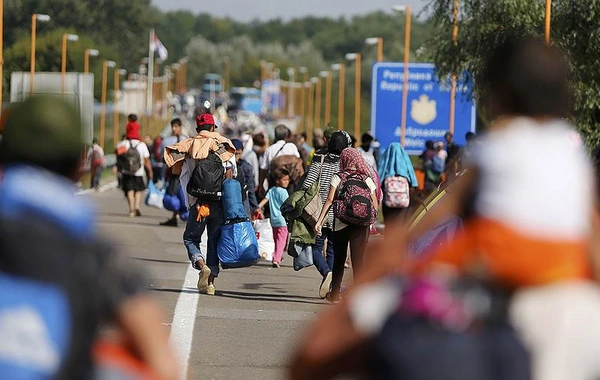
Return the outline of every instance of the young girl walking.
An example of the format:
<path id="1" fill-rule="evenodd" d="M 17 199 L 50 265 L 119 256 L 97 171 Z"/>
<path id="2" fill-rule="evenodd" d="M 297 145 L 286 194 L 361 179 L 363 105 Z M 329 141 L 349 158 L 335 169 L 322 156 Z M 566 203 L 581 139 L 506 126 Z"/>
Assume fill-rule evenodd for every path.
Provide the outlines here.
<path id="1" fill-rule="evenodd" d="M 281 213 L 281 206 L 285 201 L 289 195 L 286 189 L 289 185 L 290 181 L 290 173 L 284 169 L 278 169 L 273 172 L 273 176 L 275 180 L 275 186 L 269 189 L 265 197 L 259 204 L 259 208 L 263 207 L 269 202 L 270 218 L 270 223 L 273 229 L 273 236 L 275 245 L 275 249 L 273 256 L 272 266 L 279 269 L 282 259 L 283 253 L 287 240 L 288 232 L 286 222 Z"/>

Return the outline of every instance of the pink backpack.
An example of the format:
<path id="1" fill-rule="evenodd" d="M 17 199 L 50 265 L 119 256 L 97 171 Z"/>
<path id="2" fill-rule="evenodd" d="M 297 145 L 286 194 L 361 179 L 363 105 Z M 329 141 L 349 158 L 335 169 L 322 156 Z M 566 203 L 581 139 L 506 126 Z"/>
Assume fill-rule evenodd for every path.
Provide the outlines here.
<path id="1" fill-rule="evenodd" d="M 385 178 L 384 183 L 385 194 L 384 201 L 385 205 L 390 208 L 405 208 L 409 207 L 410 203 L 410 195 L 409 197 L 410 186 L 408 181 L 406 177 L 400 176 L 392 176 Z"/>
<path id="2" fill-rule="evenodd" d="M 368 177 L 365 175 L 356 174 L 338 173 L 341 179 L 334 204 L 334 214 L 337 219 L 349 225 L 366 226 L 373 224 L 377 216 L 377 211 L 373 205 L 371 195 L 371 191 L 366 182 Z"/>

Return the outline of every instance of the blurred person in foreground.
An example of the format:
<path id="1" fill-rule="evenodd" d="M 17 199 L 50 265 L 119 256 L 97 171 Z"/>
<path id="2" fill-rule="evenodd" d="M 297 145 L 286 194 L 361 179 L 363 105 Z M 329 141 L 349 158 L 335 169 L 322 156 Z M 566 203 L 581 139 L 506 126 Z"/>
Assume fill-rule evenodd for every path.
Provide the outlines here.
<path id="1" fill-rule="evenodd" d="M 116 325 L 126 343 L 156 377 L 177 379 L 176 364 L 167 344 L 168 332 L 162 325 L 163 319 L 156 303 L 145 291 L 139 275 L 127 269 L 112 245 L 108 244 L 97 234 L 95 210 L 89 199 L 75 194 L 74 182 L 79 178 L 82 162 L 81 118 L 71 106 L 57 98 L 33 97 L 13 107 L 6 122 L 0 147 L 0 159 L 3 175 L 0 189 L 0 325 L 0 378 L 88 379 L 95 373 L 102 378 L 92 359 L 92 348 L 102 325 Z M 41 136 L 34 145 L 31 136 Z"/>
<path id="2" fill-rule="evenodd" d="M 596 281 L 600 275 L 598 255 L 600 220 L 594 194 L 592 169 L 579 136 L 567 120 L 570 109 L 568 70 L 562 52 L 535 39 L 509 39 L 487 56 L 485 68 L 477 77 L 484 90 L 483 103 L 492 123 L 489 133 L 481 139 L 481 146 L 465 164 L 469 171 L 456 184 L 455 188 L 408 234 L 402 225 L 394 227 L 382 243 L 372 246 L 370 252 L 379 258 L 363 270 L 356 282 L 360 285 L 351 291 L 342 304 L 320 319 L 301 347 L 292 366 L 292 379 L 333 377 L 350 369 L 349 361 L 359 363 L 390 317 L 397 314 L 401 286 L 392 286 L 383 279 L 393 273 L 434 276 L 438 283 L 457 278 L 472 277 L 513 294 L 506 302 L 507 318 L 515 329 L 531 357 L 531 376 L 534 380 L 585 379 L 600 379 L 600 345 L 600 291 Z M 438 224 L 453 212 L 465 218 L 465 228 L 452 242 L 431 252 L 423 261 L 408 262 L 401 247 Z M 447 378 L 453 378 L 460 366 L 448 366 Z M 482 367 L 498 375 L 501 371 L 484 361 Z M 430 364 L 435 357 L 422 358 L 422 367 Z M 351 370 L 366 370 L 366 365 Z M 527 357 L 526 352 L 513 358 Z"/>

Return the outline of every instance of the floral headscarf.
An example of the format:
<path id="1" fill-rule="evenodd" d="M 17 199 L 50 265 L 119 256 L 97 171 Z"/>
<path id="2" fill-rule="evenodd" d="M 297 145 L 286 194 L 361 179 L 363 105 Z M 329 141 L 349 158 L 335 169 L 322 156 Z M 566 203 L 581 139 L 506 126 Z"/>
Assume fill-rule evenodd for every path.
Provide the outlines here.
<path id="1" fill-rule="evenodd" d="M 377 186 L 377 197 L 381 202 L 382 194 L 379 177 L 377 173 L 364 159 L 358 150 L 351 148 L 345 148 L 340 155 L 340 171 L 341 173 L 365 175 L 372 179 Z"/>

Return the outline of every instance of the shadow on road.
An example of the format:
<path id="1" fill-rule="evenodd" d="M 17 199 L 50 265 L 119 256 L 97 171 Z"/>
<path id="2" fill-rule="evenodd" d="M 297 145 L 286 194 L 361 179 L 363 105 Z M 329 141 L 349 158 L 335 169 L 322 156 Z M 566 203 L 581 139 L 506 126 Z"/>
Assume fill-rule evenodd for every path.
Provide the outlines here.
<path id="1" fill-rule="evenodd" d="M 282 302 L 297 303 L 321 305 L 326 304 L 326 302 L 321 300 L 316 297 L 295 296 L 276 294 L 245 292 L 221 290 L 217 290 L 216 295 L 222 297 L 243 300 L 267 301 L 274 302 Z M 151 291 L 174 293 L 186 293 L 191 294 L 198 293 L 198 291 L 192 288 L 186 289 L 160 288 L 147 288 Z"/>

